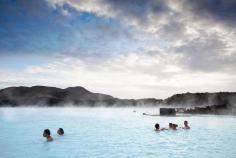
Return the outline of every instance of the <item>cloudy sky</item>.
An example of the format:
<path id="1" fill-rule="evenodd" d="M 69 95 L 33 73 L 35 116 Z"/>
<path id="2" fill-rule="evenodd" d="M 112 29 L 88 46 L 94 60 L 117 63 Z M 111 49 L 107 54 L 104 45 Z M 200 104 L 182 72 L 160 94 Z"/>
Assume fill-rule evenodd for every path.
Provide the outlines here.
<path id="1" fill-rule="evenodd" d="M 104 93 L 123 98 L 142 98 L 146 97 L 165 98 L 175 93 L 194 92 L 236 91 L 236 0 L 230 0 L 36 0 L 0 0 L 0 88 L 12 86 L 31 86 L 36 85 L 55 86 L 63 88 L 70 86 L 83 86 L 91 91 Z"/>

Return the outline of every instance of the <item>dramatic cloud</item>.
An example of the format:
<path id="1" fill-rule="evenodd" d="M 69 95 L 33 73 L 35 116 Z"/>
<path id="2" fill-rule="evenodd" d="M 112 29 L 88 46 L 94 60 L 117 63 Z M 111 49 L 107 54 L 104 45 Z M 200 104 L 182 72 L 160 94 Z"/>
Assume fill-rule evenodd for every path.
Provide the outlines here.
<path id="1" fill-rule="evenodd" d="M 235 91 L 236 51 L 236 31 L 235 27 L 236 15 L 236 2 L 232 0 L 116 0 L 56 0 L 34 1 L 29 2 L 22 0 L 11 2 L 0 2 L 0 57 L 5 61 L 1 63 L 1 87 L 24 84 L 25 85 L 43 84 L 63 87 L 81 85 L 93 90 L 126 98 L 133 97 L 166 97 L 174 93 L 190 91 Z"/>
<path id="2" fill-rule="evenodd" d="M 200 16 L 200 18 L 213 19 L 217 21 L 228 23 L 230 25 L 231 25 L 235 26 L 236 22 L 236 1 L 234 0 L 189 0 L 191 1 L 186 0 L 186 2 L 189 6 L 190 4 L 190 9 L 198 16 Z"/>

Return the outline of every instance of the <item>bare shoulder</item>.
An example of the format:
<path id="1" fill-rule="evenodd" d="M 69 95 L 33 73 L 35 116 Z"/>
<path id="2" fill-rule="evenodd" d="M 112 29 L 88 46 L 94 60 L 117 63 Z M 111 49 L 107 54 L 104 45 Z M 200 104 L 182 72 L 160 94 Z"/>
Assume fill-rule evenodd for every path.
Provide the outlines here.
<path id="1" fill-rule="evenodd" d="M 46 140 L 49 142 L 53 141 L 53 139 L 54 138 L 50 137 Z"/>

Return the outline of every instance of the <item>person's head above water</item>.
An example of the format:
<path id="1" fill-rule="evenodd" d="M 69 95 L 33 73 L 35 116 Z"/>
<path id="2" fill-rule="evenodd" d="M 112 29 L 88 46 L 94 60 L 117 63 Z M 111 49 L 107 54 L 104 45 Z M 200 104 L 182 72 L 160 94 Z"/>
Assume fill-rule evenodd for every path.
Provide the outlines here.
<path id="1" fill-rule="evenodd" d="M 50 136 L 50 130 L 49 129 L 45 129 L 43 133 L 43 136 L 46 137 Z"/>
<path id="2" fill-rule="evenodd" d="M 171 123 L 169 123 L 169 128 L 172 128 L 173 126 L 173 124 Z"/>
<path id="3" fill-rule="evenodd" d="M 172 124 L 172 129 L 176 130 L 178 126 L 177 124 Z"/>
<path id="4" fill-rule="evenodd" d="M 160 129 L 160 127 L 158 123 L 155 124 L 155 129 L 158 130 Z"/>
<path id="5" fill-rule="evenodd" d="M 57 132 L 59 136 L 60 135 L 64 135 L 64 131 L 63 128 L 59 128 Z"/>
<path id="6" fill-rule="evenodd" d="M 51 134 L 49 129 L 45 129 L 43 133 L 43 137 L 46 137 L 47 139 L 47 141 L 52 141 L 53 140 L 50 134 Z"/>
<path id="7" fill-rule="evenodd" d="M 185 120 L 184 123 L 185 126 L 188 126 L 188 121 Z"/>
<path id="8" fill-rule="evenodd" d="M 188 126 L 188 121 L 185 120 L 184 123 L 184 128 L 186 129 L 190 129 L 189 124 Z"/>

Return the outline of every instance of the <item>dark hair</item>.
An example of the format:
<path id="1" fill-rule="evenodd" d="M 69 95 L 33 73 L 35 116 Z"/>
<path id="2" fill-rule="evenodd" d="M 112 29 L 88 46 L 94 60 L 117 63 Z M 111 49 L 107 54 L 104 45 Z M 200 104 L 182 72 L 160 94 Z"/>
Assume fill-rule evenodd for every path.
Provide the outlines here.
<path id="1" fill-rule="evenodd" d="M 160 127 L 158 123 L 156 123 L 155 126 L 156 129 L 160 129 L 158 128 Z"/>
<path id="2" fill-rule="evenodd" d="M 64 132 L 63 128 L 59 128 L 57 132 L 59 134 L 64 134 Z"/>
<path id="3" fill-rule="evenodd" d="M 45 129 L 43 134 L 46 134 L 50 136 L 50 130 L 49 129 Z"/>
<path id="4" fill-rule="evenodd" d="M 174 124 L 170 123 L 169 122 L 169 126 L 172 126 Z"/>
<path id="5" fill-rule="evenodd" d="M 185 120 L 184 123 L 188 123 L 189 122 Z"/>

